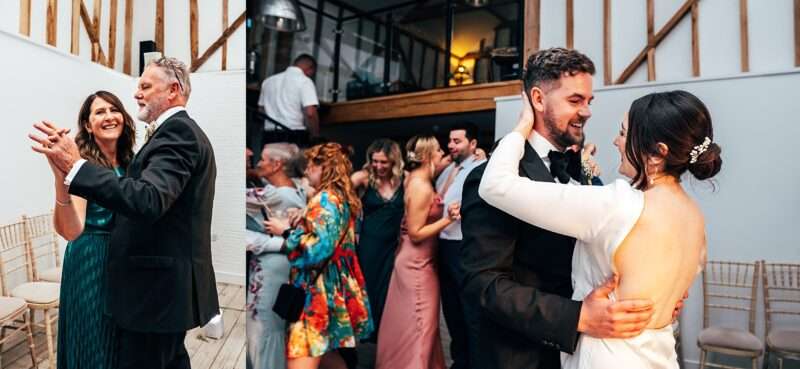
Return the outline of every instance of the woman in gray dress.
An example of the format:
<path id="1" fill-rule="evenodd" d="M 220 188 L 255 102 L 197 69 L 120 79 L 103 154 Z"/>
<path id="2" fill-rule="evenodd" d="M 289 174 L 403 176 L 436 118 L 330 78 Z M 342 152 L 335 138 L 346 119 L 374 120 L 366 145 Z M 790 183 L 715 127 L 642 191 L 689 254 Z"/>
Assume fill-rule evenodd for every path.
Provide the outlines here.
<path id="1" fill-rule="evenodd" d="M 253 256 L 248 264 L 249 276 L 247 296 L 247 320 L 248 368 L 257 369 L 284 369 L 286 365 L 285 343 L 286 323 L 271 310 L 280 285 L 288 281 L 289 273 L 289 263 L 286 255 L 279 252 L 284 239 L 279 235 L 269 235 L 264 228 L 262 208 L 269 216 L 283 218 L 289 216 L 292 211 L 305 208 L 307 199 L 306 194 L 298 179 L 291 178 L 287 173 L 286 165 L 297 153 L 297 149 L 292 144 L 266 144 L 256 169 L 259 176 L 266 179 L 268 183 L 265 187 L 248 189 L 247 194 L 247 206 L 246 233 L 247 249 Z"/>

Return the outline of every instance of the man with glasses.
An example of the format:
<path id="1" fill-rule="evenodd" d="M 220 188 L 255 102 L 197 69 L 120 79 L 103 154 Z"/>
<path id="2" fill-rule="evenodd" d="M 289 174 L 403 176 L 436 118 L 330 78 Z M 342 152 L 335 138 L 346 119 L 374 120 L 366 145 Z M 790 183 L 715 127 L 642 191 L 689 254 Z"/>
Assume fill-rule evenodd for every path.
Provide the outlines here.
<path id="1" fill-rule="evenodd" d="M 134 96 L 139 107 L 137 117 L 148 124 L 146 140 L 127 169 L 125 177 L 117 177 L 113 171 L 82 159 L 73 139 L 63 134 L 65 130 L 53 125 L 38 124 L 37 128 L 48 134 L 49 138 L 36 140 L 44 146 L 41 151 L 67 176 L 65 182 L 71 194 L 83 197 L 113 211 L 115 215 L 115 223 L 110 239 L 107 270 L 107 312 L 115 323 L 117 369 L 137 368 L 176 369 L 190 368 L 190 360 L 184 345 L 186 331 L 205 324 L 220 311 L 211 256 L 210 233 L 216 174 L 215 158 L 209 139 L 184 108 L 191 93 L 189 73 L 184 63 L 172 58 L 162 58 L 149 64 L 140 78 L 138 88 Z"/>

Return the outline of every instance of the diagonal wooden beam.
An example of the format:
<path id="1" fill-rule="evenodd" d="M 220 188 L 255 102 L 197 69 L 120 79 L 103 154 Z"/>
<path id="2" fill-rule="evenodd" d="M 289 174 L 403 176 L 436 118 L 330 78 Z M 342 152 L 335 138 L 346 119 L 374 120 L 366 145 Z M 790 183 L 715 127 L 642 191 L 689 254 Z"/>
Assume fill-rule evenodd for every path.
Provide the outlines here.
<path id="1" fill-rule="evenodd" d="M 57 0 L 49 0 L 47 6 L 47 18 L 46 33 L 47 43 L 52 46 L 57 46 Z"/>
<path id="2" fill-rule="evenodd" d="M 20 23 L 19 30 L 20 34 L 22 34 L 26 36 L 30 36 L 30 31 L 31 9 L 31 0 L 20 0 L 20 16 L 19 25 Z"/>
<path id="3" fill-rule="evenodd" d="M 79 45 L 80 13 L 80 7 L 82 0 L 72 0 L 71 32 L 71 53 L 75 55 L 79 55 Z"/>
<path id="4" fill-rule="evenodd" d="M 198 16 L 199 18 L 198 9 L 198 0 L 190 0 L 190 38 L 191 60 L 196 60 L 198 56 L 199 43 L 198 34 Z"/>
<path id="5" fill-rule="evenodd" d="M 652 46 L 648 43 L 643 49 L 625 69 L 619 78 L 615 82 L 615 84 L 621 84 L 628 80 L 630 77 L 645 59 L 649 50 L 656 47 L 664 39 L 667 34 L 672 31 L 679 21 L 691 11 L 692 7 L 699 0 L 687 0 L 669 20 L 662 29 L 655 34 Z"/>
<path id="6" fill-rule="evenodd" d="M 244 11 L 221 35 L 198 59 L 192 60 L 191 67 L 191 72 L 195 72 L 199 67 L 203 65 L 214 52 L 221 47 L 224 42 L 243 24 L 246 16 L 246 11 Z"/>
<path id="7" fill-rule="evenodd" d="M 132 34 L 133 12 L 133 0 L 126 0 L 125 11 L 125 34 L 123 62 L 123 73 L 130 75 L 131 73 L 131 54 Z"/>
<path id="8" fill-rule="evenodd" d="M 156 12 L 155 33 L 156 49 L 164 55 L 164 0 L 156 0 Z"/>
<path id="9" fill-rule="evenodd" d="M 228 12 L 229 4 L 229 0 L 223 0 L 222 7 L 222 29 L 226 29 L 229 25 Z M 228 46 L 227 39 L 223 44 L 221 54 L 222 52 L 221 69 L 224 72 L 227 68 L 227 52 Z"/>
<path id="10" fill-rule="evenodd" d="M 108 60 L 107 67 L 114 69 L 116 57 L 117 24 L 118 0 L 110 0 L 109 34 L 108 53 Z"/>
<path id="11" fill-rule="evenodd" d="M 87 9 L 82 1 L 80 1 L 80 13 L 86 30 L 91 42 L 93 45 L 93 61 L 98 62 L 98 61 L 105 65 L 105 61 L 106 59 L 101 46 L 100 41 L 99 34 L 95 32 L 95 27 L 92 23 Z"/>

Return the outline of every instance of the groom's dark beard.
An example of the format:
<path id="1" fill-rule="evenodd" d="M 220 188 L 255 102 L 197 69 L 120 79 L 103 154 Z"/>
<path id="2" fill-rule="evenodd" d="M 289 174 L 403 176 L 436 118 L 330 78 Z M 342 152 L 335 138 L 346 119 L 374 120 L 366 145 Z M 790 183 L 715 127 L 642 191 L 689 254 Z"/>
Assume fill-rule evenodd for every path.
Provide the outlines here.
<path id="1" fill-rule="evenodd" d="M 570 134 L 567 127 L 563 131 L 559 130 L 552 115 L 552 111 L 546 108 L 543 116 L 543 120 L 550 133 L 551 137 L 549 137 L 554 143 L 562 148 L 567 148 L 573 145 L 583 145 L 585 135 L 581 133 L 580 137 L 576 137 Z M 584 125 L 587 119 L 588 118 L 581 118 L 576 121 Z M 570 121 L 569 123 L 577 122 L 575 121 Z"/>

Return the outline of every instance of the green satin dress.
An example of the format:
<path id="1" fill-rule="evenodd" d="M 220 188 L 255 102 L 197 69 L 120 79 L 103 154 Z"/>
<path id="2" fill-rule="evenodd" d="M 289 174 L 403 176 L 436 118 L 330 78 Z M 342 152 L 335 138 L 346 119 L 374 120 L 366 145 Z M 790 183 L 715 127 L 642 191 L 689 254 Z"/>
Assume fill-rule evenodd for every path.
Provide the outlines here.
<path id="1" fill-rule="evenodd" d="M 84 231 L 78 238 L 68 243 L 63 260 L 58 329 L 57 369 L 112 369 L 114 364 L 114 325 L 109 316 L 105 314 L 106 264 L 110 233 L 113 227 L 114 213 L 92 202 L 87 203 Z M 125 174 L 121 168 L 115 168 L 117 176 Z"/>

